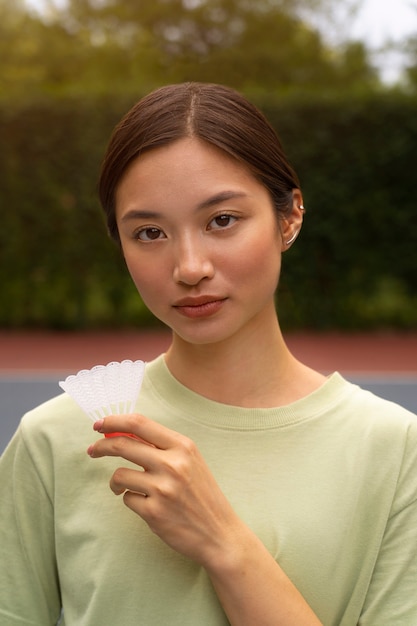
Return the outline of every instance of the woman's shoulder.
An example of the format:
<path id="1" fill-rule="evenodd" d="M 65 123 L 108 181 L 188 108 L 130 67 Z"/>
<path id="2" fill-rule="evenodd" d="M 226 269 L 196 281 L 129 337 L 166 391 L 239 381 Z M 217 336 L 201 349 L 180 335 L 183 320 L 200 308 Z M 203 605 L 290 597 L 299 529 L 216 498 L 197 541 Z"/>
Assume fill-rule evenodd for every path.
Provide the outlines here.
<path id="1" fill-rule="evenodd" d="M 42 446 L 54 447 L 60 444 L 69 447 L 73 441 L 78 443 L 94 436 L 92 428 L 92 421 L 78 406 L 68 394 L 62 393 L 48 400 L 29 411 L 22 417 L 19 429 L 21 436 L 29 447 Z"/>
<path id="2" fill-rule="evenodd" d="M 349 431 L 356 431 L 363 444 L 373 441 L 375 445 L 386 449 L 387 453 L 397 447 L 414 449 L 417 459 L 417 415 L 399 404 L 381 397 L 370 391 L 358 385 L 343 379 L 345 391 L 343 399 L 336 408 L 336 413 L 339 419 L 339 425 Z"/>
<path id="3" fill-rule="evenodd" d="M 347 398 L 350 405 L 358 410 L 361 415 L 371 417 L 378 423 L 388 423 L 392 422 L 395 425 L 401 424 L 405 426 L 409 425 L 413 426 L 417 426 L 417 415 L 399 404 L 390 400 L 386 399 L 359 385 L 343 379 L 347 393 Z"/>

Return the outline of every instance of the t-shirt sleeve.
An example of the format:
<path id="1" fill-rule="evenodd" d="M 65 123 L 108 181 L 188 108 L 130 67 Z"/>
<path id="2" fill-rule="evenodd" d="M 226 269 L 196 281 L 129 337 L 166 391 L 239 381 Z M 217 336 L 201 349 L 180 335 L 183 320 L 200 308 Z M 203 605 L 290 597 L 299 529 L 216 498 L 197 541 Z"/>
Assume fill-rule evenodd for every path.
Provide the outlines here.
<path id="1" fill-rule="evenodd" d="M 36 462 L 25 441 L 22 424 L 0 458 L 0 623 L 12 626 L 50 626 L 58 623 L 61 610 L 61 605 L 55 554 L 54 513 L 50 486 L 45 484 Z"/>
<path id="2" fill-rule="evenodd" d="M 415 424 L 410 427 L 400 475 L 397 486 L 396 494 L 376 562 L 360 621 L 358 626 L 415 626 L 417 622 L 417 428 Z"/>

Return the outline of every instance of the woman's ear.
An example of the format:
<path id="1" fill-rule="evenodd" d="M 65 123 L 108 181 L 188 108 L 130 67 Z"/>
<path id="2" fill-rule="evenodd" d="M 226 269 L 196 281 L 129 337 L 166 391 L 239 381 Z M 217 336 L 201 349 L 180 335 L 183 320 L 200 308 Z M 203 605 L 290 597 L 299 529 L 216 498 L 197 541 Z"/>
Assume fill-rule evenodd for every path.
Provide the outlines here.
<path id="1" fill-rule="evenodd" d="M 305 210 L 303 203 L 303 199 L 301 191 L 297 188 L 294 188 L 292 194 L 292 210 L 286 218 L 282 220 L 281 231 L 283 246 L 283 252 L 289 249 L 296 239 L 301 229 Z"/>

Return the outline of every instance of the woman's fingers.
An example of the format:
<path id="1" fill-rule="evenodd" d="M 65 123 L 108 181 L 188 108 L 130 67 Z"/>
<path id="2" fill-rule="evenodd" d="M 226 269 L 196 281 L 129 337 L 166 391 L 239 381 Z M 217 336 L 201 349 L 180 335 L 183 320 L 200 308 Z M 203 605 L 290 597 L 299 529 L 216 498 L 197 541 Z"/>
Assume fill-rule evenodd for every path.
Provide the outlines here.
<path id="1" fill-rule="evenodd" d="M 162 449 L 166 449 L 171 448 L 179 434 L 169 429 L 140 414 L 128 414 L 124 415 L 111 416 L 98 420 L 94 424 L 94 430 L 107 435 L 115 432 L 122 433 L 131 434 L 153 446 Z"/>
<path id="2" fill-rule="evenodd" d="M 121 457 L 143 468 L 156 474 L 169 474 L 187 480 L 198 455 L 193 442 L 188 438 L 138 414 L 122 416 L 111 416 L 98 421 L 94 425 L 94 429 L 106 435 L 118 435 L 105 437 L 98 440 L 88 448 L 88 454 L 93 458 L 99 458 L 105 456 Z"/>
<path id="3" fill-rule="evenodd" d="M 87 452 L 91 458 L 100 458 L 106 456 L 121 457 L 147 470 L 155 466 L 158 462 L 156 457 L 157 453 L 157 449 L 152 445 L 129 436 L 119 435 L 121 436 L 100 439 L 93 444 L 89 446 Z"/>
<path id="4" fill-rule="evenodd" d="M 127 490 L 140 494 L 148 496 L 147 490 L 147 484 L 145 472 L 126 468 L 119 468 L 114 473 L 110 481 L 110 487 L 115 495 L 119 495 L 123 493 Z"/>

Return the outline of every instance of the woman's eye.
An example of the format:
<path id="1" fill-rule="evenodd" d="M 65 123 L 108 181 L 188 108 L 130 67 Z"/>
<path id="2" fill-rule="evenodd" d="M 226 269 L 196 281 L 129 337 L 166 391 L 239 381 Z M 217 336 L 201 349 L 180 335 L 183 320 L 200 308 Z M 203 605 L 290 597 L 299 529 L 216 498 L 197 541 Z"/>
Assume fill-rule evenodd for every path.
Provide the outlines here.
<path id="1" fill-rule="evenodd" d="M 232 225 L 237 219 L 237 218 L 231 215 L 227 214 L 222 214 L 213 218 L 210 223 L 209 226 L 210 229 L 220 229 L 228 227 Z"/>
<path id="2" fill-rule="evenodd" d="M 134 237 L 142 241 L 154 241 L 165 237 L 163 231 L 158 228 L 154 227 L 146 227 L 148 228 L 143 228 L 135 232 Z"/>

